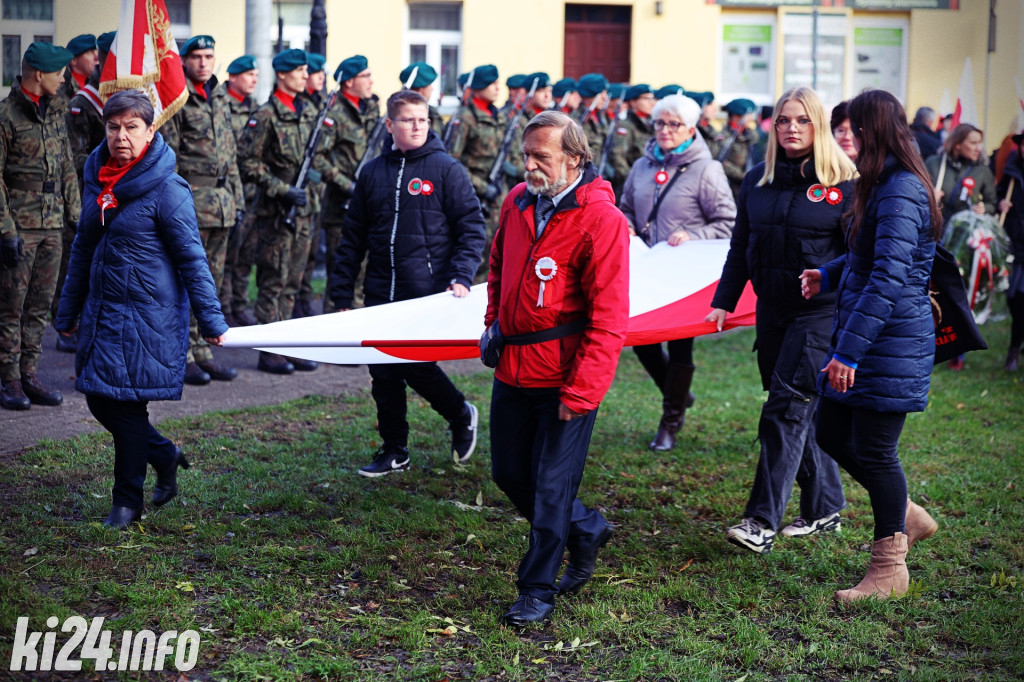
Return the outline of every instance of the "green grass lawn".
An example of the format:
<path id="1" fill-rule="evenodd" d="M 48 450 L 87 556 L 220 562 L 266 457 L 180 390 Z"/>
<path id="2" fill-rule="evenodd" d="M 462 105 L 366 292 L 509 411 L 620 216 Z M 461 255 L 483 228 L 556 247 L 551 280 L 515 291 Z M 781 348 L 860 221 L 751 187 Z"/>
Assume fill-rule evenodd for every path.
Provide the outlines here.
<path id="1" fill-rule="evenodd" d="M 482 439 L 468 466 L 450 464 L 445 423 L 417 397 L 411 397 L 413 470 L 375 481 L 355 475 L 378 444 L 370 395 L 313 397 L 279 406 L 165 422 L 162 430 L 180 444 L 194 466 L 179 475 L 180 497 L 122 535 L 100 526 L 111 504 L 112 444 L 105 434 L 44 443 L 5 465 L 0 486 L 0 678 L 7 674 L 16 618 L 29 615 L 32 630 L 44 630 L 47 616 L 103 616 L 117 643 L 123 630 L 198 630 L 203 638 L 191 679 L 470 680 L 674 680 L 1021 679 L 1024 675 L 1022 620 L 1024 580 L 1022 374 L 1001 371 L 1008 326 L 1003 322 L 983 328 L 993 350 L 968 356 L 965 372 L 935 370 L 929 411 L 909 417 L 900 446 L 911 495 L 940 522 L 939 533 L 916 546 L 908 559 L 913 588 L 903 599 L 838 606 L 832 592 L 857 583 L 866 569 L 873 526 L 866 493 L 848 478 L 842 532 L 808 540 L 779 539 L 768 557 L 740 551 L 725 541 L 725 528 L 739 519 L 754 474 L 756 422 L 762 395 L 756 375 L 751 330 L 697 341 L 696 402 L 675 452 L 655 456 L 645 448 L 659 416 L 659 398 L 629 350 L 597 422 L 581 496 L 618 526 L 616 536 L 600 557 L 596 578 L 579 596 L 558 601 L 552 625 L 519 632 L 498 626 L 499 617 L 516 597 L 515 572 L 529 529 L 489 478 L 489 373 L 456 380 L 481 410 Z M 124 679 L 151 679 L 152 673 L 124 674 Z"/>

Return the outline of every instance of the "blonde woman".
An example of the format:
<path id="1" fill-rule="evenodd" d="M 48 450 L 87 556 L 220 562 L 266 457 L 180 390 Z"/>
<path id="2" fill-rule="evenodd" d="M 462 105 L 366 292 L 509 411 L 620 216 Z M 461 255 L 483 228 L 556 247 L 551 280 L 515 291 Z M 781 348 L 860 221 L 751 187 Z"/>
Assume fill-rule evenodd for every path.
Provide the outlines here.
<path id="1" fill-rule="evenodd" d="M 800 515 L 780 532 L 785 536 L 802 537 L 837 529 L 845 502 L 837 465 L 816 444 L 813 416 L 818 399 L 816 376 L 824 364 L 832 325 L 834 295 L 805 300 L 801 295 L 800 272 L 836 258 L 846 250 L 841 216 L 851 207 L 856 167 L 836 142 L 820 99 L 810 88 L 798 87 L 784 93 L 775 107 L 764 162 L 748 172 L 741 186 L 730 250 L 707 318 L 721 329 L 728 311 L 733 311 L 748 280 L 757 294 L 757 357 L 763 389 L 769 392 L 759 422 L 760 455 L 754 482 L 741 523 L 728 529 L 729 542 L 761 554 L 770 552 L 795 480 L 801 488 Z"/>

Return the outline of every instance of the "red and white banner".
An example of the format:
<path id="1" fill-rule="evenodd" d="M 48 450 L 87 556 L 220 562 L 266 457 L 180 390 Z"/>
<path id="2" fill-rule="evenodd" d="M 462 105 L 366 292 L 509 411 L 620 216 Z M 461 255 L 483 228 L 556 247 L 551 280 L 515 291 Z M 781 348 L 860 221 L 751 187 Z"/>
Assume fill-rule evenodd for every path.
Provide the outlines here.
<path id="1" fill-rule="evenodd" d="M 171 32 L 171 24 L 164 0 L 122 0 L 118 29 L 101 74 L 99 90 L 104 99 L 115 92 L 130 89 L 139 89 L 148 95 L 155 109 L 154 123 L 158 128 L 184 106 L 188 94 L 183 70 L 176 43 Z"/>
<path id="2" fill-rule="evenodd" d="M 484 330 L 483 322 L 487 300 L 486 284 L 475 285 L 467 297 L 460 299 L 448 292 L 384 305 L 257 326 L 229 329 L 224 340 L 224 346 L 257 348 L 300 358 L 336 364 L 375 364 L 479 358 L 478 341 Z M 663 242 L 650 249 L 636 236 L 630 245 L 630 317 L 626 345 L 639 345 L 715 333 L 714 324 L 705 322 L 729 247 L 729 240 L 694 240 L 672 247 Z M 755 324 L 755 297 L 749 283 L 734 313 L 727 318 L 725 328 Z"/>
<path id="3" fill-rule="evenodd" d="M 954 109 L 952 123 L 954 128 L 962 123 L 968 123 L 977 126 L 981 125 L 975 100 L 973 72 L 971 58 L 966 56 L 958 91 L 957 99 Z"/>

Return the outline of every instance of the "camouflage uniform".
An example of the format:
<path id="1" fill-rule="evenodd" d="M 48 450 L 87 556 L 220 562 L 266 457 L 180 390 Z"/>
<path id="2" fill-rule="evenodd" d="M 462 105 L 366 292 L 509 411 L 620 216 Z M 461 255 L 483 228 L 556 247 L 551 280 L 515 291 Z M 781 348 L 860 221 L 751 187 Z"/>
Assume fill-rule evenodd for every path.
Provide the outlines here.
<path id="1" fill-rule="evenodd" d="M 239 163 L 243 180 L 257 184 L 261 194 L 256 210 L 256 225 L 258 240 L 256 263 L 258 294 L 255 310 L 256 320 L 262 324 L 290 319 L 307 258 L 312 234 L 312 217 L 320 208 L 319 196 L 311 184 L 306 187 L 307 205 L 295 208 L 295 216 L 291 227 L 285 221 L 291 209 L 280 199 L 294 183 L 303 159 L 304 152 L 318 112 L 299 98 L 295 99 L 296 112 L 292 110 L 273 94 L 269 100 L 258 108 L 249 120 L 239 143 Z M 322 174 L 328 170 L 319 154 L 313 165 Z"/>
<path id="2" fill-rule="evenodd" d="M 177 173 L 189 183 L 192 190 L 201 240 L 204 246 L 215 286 L 219 289 L 223 276 L 229 230 L 236 223 L 236 210 L 244 210 L 244 197 L 236 157 L 236 147 L 230 108 L 224 100 L 211 97 L 217 85 L 216 77 L 212 77 L 205 85 L 205 97 L 191 80 L 187 79 L 188 97 L 184 106 L 160 129 L 165 141 L 177 156 Z M 190 322 L 190 345 L 186 362 L 209 363 L 214 359 L 209 347 L 200 334 L 194 314 Z"/>
<path id="3" fill-rule="evenodd" d="M 255 204 L 258 192 L 257 187 L 250 182 L 243 185 L 244 205 L 240 208 L 246 212 L 243 222 L 229 234 L 223 277 L 220 289 L 220 298 L 223 311 L 236 317 L 244 313 L 249 305 L 248 289 L 250 276 L 256 253 Z M 247 96 L 241 102 L 228 91 L 228 82 L 218 84 L 211 95 L 217 107 L 223 102 L 230 111 L 232 131 L 237 144 L 240 139 L 247 123 L 256 107 L 252 98 Z"/>
<path id="4" fill-rule="evenodd" d="M 488 177 L 503 141 L 505 124 L 496 107 L 492 104 L 489 111 L 484 111 L 471 102 L 463 111 L 450 154 L 466 168 L 473 186 L 485 215 L 487 239 L 484 252 L 489 255 L 492 240 L 497 229 L 501 206 L 506 192 L 502 191 L 491 202 L 485 198 L 489 182 Z M 485 257 L 477 273 L 476 282 L 485 281 L 490 257 Z"/>
<path id="5" fill-rule="evenodd" d="M 611 149 L 609 153 L 609 162 L 615 173 L 612 184 L 615 191 L 616 197 L 620 197 L 627 177 L 634 163 L 643 157 L 648 140 L 653 136 L 653 128 L 648 119 L 638 116 L 634 111 L 630 110 L 625 119 L 617 122 L 616 131 Z"/>
<path id="6" fill-rule="evenodd" d="M 358 107 L 342 93 L 328 114 L 330 122 L 321 144 L 330 168 L 322 177 L 324 184 L 324 210 L 321 216 L 325 242 L 325 263 L 328 273 L 333 272 L 336 249 L 341 240 L 345 209 L 354 185 L 354 173 L 365 152 L 368 140 L 382 115 L 376 96 L 360 100 Z M 334 312 L 335 307 L 326 291 L 323 300 L 323 313 Z M 363 288 L 357 284 L 357 291 Z M 380 152 L 375 150 L 373 157 Z"/>
<path id="7" fill-rule="evenodd" d="M 293 316 L 313 315 L 312 305 L 314 297 L 312 281 L 321 242 L 322 222 L 319 212 L 312 217 L 312 237 L 308 257 L 299 291 L 293 311 Z M 305 92 L 298 95 L 306 100 L 308 106 L 312 106 L 318 113 L 327 99 L 320 93 L 313 93 Z M 324 186 L 322 182 L 317 182 L 313 189 L 318 195 L 323 196 Z"/>
<path id="8" fill-rule="evenodd" d="M 508 163 L 515 168 L 516 173 L 506 173 L 507 184 L 510 189 L 523 180 L 525 172 L 525 161 L 522 152 L 523 138 L 523 134 L 528 123 L 537 113 L 533 108 L 528 106 L 524 108 L 520 114 L 521 118 L 507 156 Z"/>
<path id="9" fill-rule="evenodd" d="M 725 135 L 720 131 L 716 129 L 707 122 L 702 120 L 697 127 L 699 132 L 705 141 L 711 154 L 712 158 L 717 159 Z"/>
<path id="10" fill-rule="evenodd" d="M 739 190 L 747 171 L 753 166 L 751 154 L 759 139 L 758 132 L 749 126 L 744 126 L 736 136 L 735 141 L 726 149 L 732 137 L 732 131 L 722 135 L 722 140 L 715 154 L 715 158 L 721 161 L 735 199 L 738 200 Z"/>
<path id="11" fill-rule="evenodd" d="M 58 91 L 57 96 L 64 98 L 65 102 L 68 102 L 77 94 L 81 87 L 75 77 L 70 65 L 64 70 L 64 80 Z"/>
<path id="12" fill-rule="evenodd" d="M 77 223 L 80 211 L 80 198 L 71 150 L 67 138 L 65 118 L 67 101 L 60 96 L 42 98 L 39 105 L 45 105 L 45 115 L 21 90 L 20 77 L 0 106 L 0 239 L 19 237 L 24 240 L 24 254 L 13 269 L 0 265 L 0 378 L 5 383 L 36 373 L 47 316 L 54 293 L 62 249 L 62 231 L 68 222 Z"/>
<path id="13" fill-rule="evenodd" d="M 442 116 L 437 108 L 433 106 L 428 106 L 428 115 L 430 122 L 430 128 L 435 134 L 439 140 L 443 138 L 445 123 Z"/>
<path id="14" fill-rule="evenodd" d="M 594 110 L 588 117 L 586 106 L 581 104 L 571 115 L 573 119 L 579 122 L 585 134 L 595 162 L 600 159 L 607 130 L 608 120 L 603 111 Z"/>

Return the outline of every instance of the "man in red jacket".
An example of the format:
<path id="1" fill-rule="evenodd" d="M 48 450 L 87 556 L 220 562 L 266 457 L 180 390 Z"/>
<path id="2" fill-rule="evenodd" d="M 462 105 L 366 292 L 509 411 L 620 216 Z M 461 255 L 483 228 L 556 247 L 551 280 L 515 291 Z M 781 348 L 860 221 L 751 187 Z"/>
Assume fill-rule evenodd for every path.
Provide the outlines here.
<path id="1" fill-rule="evenodd" d="M 503 334 L 510 338 L 496 368 L 491 410 L 492 476 L 531 525 L 529 548 L 520 565 L 517 584 L 520 597 L 502 620 L 507 624 L 519 626 L 545 621 L 553 611 L 555 595 L 576 593 L 592 576 L 598 550 L 610 540 L 612 527 L 597 510 L 588 509 L 576 498 L 598 407 L 613 380 L 628 322 L 628 226 L 617 208 L 610 184 L 598 174 L 583 130 L 564 113 L 549 111 L 533 117 L 522 136 L 526 182 L 513 189 L 504 202 L 490 257 L 486 327 L 498 322 Z M 565 548 L 569 548 L 570 562 L 560 583 L 554 586 Z"/>

